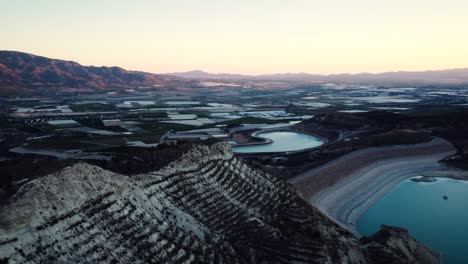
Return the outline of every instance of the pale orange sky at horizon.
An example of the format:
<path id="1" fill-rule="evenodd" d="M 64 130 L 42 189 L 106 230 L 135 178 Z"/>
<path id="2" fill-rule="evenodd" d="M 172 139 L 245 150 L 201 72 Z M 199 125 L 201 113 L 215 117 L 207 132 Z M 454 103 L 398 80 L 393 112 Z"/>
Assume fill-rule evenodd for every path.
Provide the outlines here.
<path id="1" fill-rule="evenodd" d="M 1 50 L 16 50 L 53 58 L 72 60 L 84 65 L 109 66 L 119 66 L 127 69 L 159 73 L 178 72 L 197 69 L 217 73 L 263 74 L 293 72 L 321 73 L 319 74 L 426 70 L 468 68 L 468 1 L 454 0 L 396 0 L 392 1 L 376 0 L 331 0 L 327 1 L 307 0 L 240 0 L 236 1 L 218 0 L 103 0 L 61 1 L 57 0 L 15 1 L 0 0 L 2 8 L 0 18 Z"/>

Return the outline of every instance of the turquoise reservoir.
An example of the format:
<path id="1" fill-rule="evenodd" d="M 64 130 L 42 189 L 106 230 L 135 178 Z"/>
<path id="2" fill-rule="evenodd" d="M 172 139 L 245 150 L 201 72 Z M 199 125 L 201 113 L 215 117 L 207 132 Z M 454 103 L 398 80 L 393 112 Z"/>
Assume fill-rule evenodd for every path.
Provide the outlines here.
<path id="1" fill-rule="evenodd" d="M 323 141 L 315 137 L 306 134 L 289 131 L 275 131 L 273 132 L 265 132 L 257 134 L 258 137 L 266 138 L 272 140 L 273 142 L 269 144 L 246 146 L 233 147 L 233 152 L 240 153 L 251 153 L 272 152 L 276 152 L 295 151 L 302 150 L 319 146 L 323 144 Z"/>
<path id="2" fill-rule="evenodd" d="M 402 183 L 371 207 L 358 219 L 357 230 L 362 235 L 371 235 L 379 230 L 381 224 L 403 227 L 407 229 L 416 239 L 443 253 L 444 263 L 453 264 L 468 263 L 468 182 L 439 178 L 437 182 L 431 183 L 414 182 L 409 180 Z"/>

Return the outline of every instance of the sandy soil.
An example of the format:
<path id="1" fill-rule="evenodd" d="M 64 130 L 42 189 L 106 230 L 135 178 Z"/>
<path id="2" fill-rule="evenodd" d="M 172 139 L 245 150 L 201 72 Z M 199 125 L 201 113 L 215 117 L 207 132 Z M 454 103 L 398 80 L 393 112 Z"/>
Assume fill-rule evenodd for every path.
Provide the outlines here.
<path id="1" fill-rule="evenodd" d="M 421 144 L 382 147 L 365 149 L 351 153 L 317 168 L 313 169 L 294 178 L 289 181 L 302 193 L 305 199 L 347 229 L 357 235 L 355 224 L 358 219 L 369 207 L 404 180 L 420 175 L 422 171 L 436 170 L 442 167 L 437 161 L 455 153 L 455 149 L 449 142 L 439 138 L 436 138 L 430 142 Z"/>

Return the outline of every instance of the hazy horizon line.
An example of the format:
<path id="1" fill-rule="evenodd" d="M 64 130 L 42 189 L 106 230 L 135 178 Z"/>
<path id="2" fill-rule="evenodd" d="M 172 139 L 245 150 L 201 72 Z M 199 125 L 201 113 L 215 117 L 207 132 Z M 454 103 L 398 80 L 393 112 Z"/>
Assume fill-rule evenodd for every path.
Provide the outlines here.
<path id="1" fill-rule="evenodd" d="M 144 72 L 154 74 L 168 75 L 175 74 L 180 74 L 194 72 L 202 72 L 207 74 L 220 75 L 239 75 L 253 77 L 272 75 L 292 75 L 296 74 L 317 75 L 325 76 L 340 75 L 348 75 L 371 74 L 399 73 L 410 72 L 434 72 L 439 71 L 462 70 L 467 69 L 468 71 L 468 66 L 464 67 L 445 68 L 433 69 L 403 70 L 405 69 L 398 70 L 378 71 L 363 71 L 337 72 L 319 73 L 300 71 L 295 72 L 291 71 L 260 73 L 252 73 L 230 72 L 220 71 L 222 72 L 215 72 L 194 68 L 190 70 L 180 71 L 172 71 L 168 72 L 164 71 L 157 71 L 137 69 L 131 69 L 127 67 L 119 65 L 105 65 L 85 64 L 73 59 L 65 59 L 40 55 L 30 52 L 25 51 L 4 49 L 0 51 L 15 52 L 29 54 L 35 56 L 42 57 L 54 60 L 60 60 L 70 62 L 74 62 L 86 67 L 117 67 L 122 68 L 128 71 L 140 72 Z"/>
<path id="2" fill-rule="evenodd" d="M 159 74 L 167 75 L 174 74 L 180 74 L 194 72 L 201 72 L 209 74 L 218 75 L 240 75 L 253 77 L 269 75 L 281 75 L 296 74 L 319 75 L 325 76 L 338 75 L 348 75 L 371 74 L 375 74 L 396 73 L 400 73 L 423 72 L 435 72 L 440 71 L 463 70 L 468 70 L 468 66 L 466 67 L 446 68 L 436 69 L 414 70 L 399 70 L 377 71 L 367 71 L 345 72 L 322 73 L 304 72 L 279 72 L 261 73 L 251 74 L 247 73 L 231 72 L 212 72 L 198 69 L 183 71 L 170 72 L 158 73 Z"/>

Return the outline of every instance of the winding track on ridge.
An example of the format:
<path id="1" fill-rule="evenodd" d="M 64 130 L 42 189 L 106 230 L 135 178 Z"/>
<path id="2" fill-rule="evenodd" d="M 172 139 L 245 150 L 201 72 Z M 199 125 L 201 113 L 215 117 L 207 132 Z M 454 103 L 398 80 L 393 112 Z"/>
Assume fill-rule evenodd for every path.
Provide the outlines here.
<path id="1" fill-rule="evenodd" d="M 437 162 L 450 155 L 455 154 L 455 149 L 451 143 L 441 138 L 434 138 L 431 142 L 411 145 L 401 145 L 369 148 L 353 152 L 328 163 L 308 171 L 293 178 L 289 182 L 300 191 L 304 199 L 319 209 L 345 228 L 359 236 L 356 229 L 356 222 L 363 213 L 377 201 L 403 181 L 415 176 L 424 171 L 437 169 L 443 166 Z"/>

